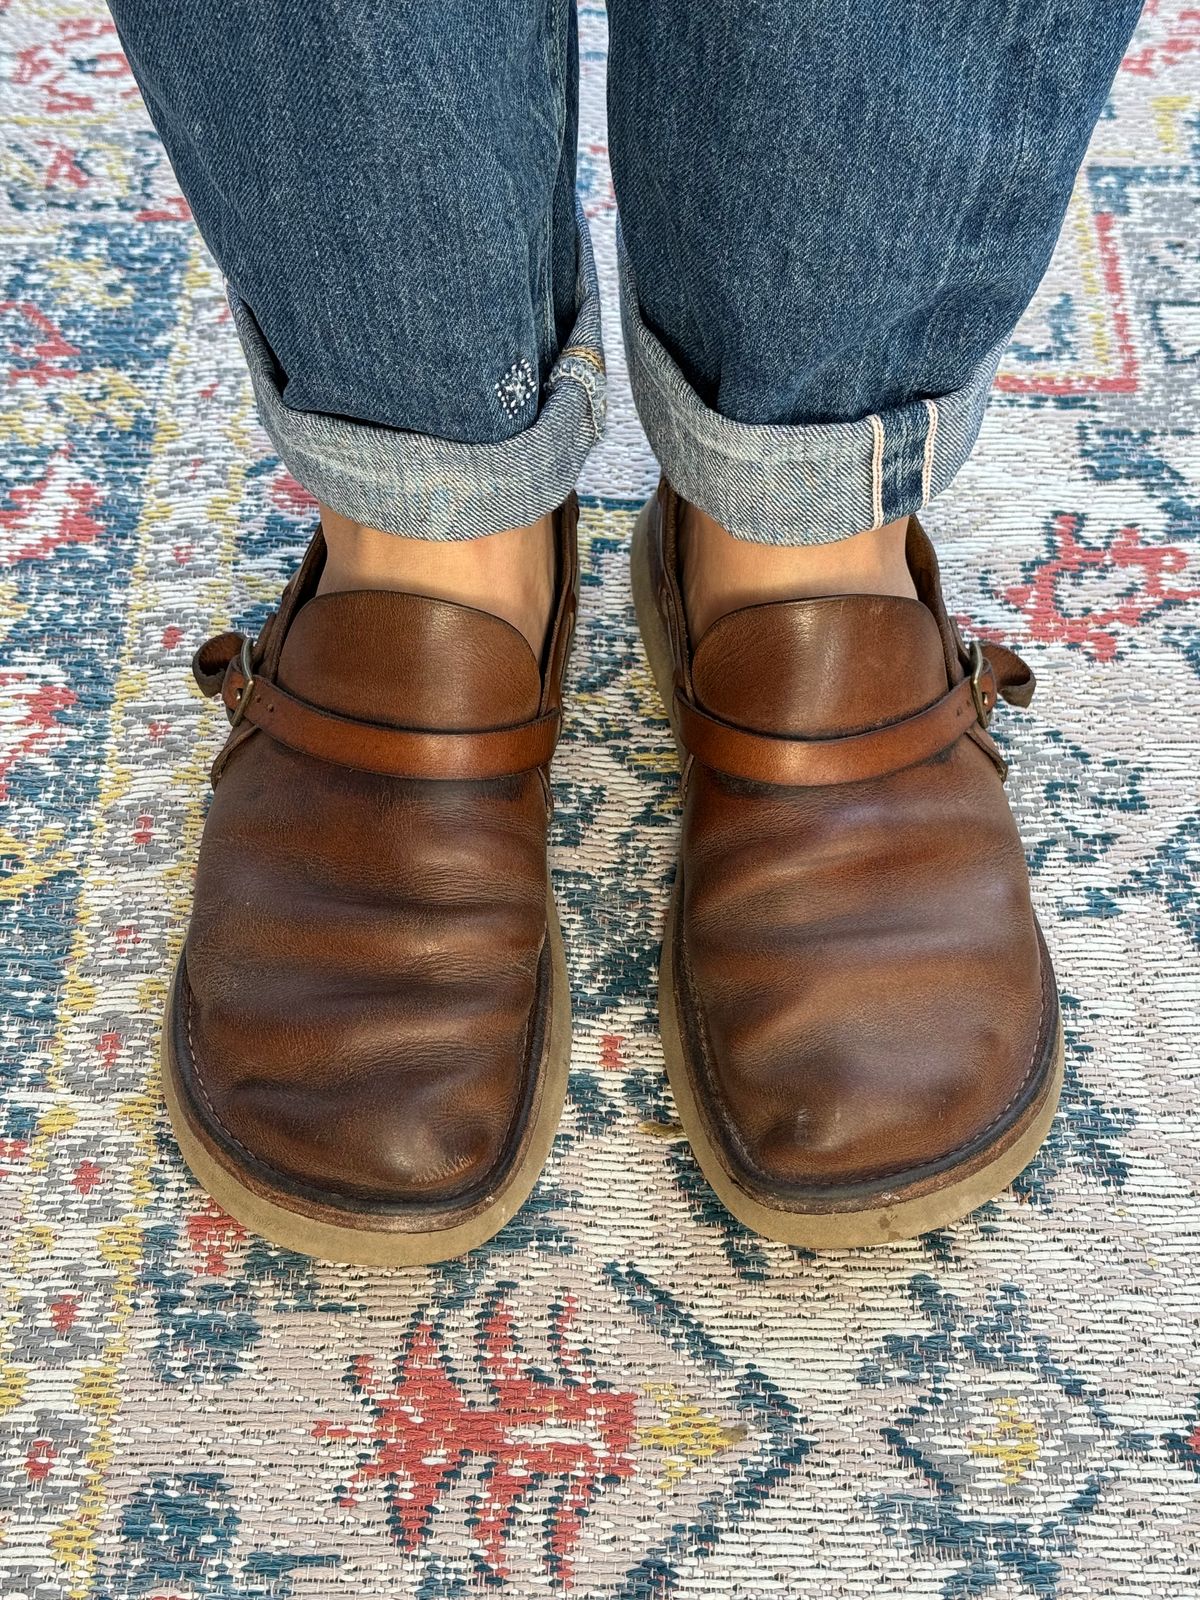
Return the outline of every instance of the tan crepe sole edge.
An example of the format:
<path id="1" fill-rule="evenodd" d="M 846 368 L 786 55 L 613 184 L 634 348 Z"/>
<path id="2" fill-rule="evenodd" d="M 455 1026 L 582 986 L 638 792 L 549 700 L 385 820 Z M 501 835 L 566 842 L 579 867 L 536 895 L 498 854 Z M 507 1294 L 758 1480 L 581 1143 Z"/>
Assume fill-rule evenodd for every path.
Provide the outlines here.
<path id="1" fill-rule="evenodd" d="M 275 1244 L 321 1260 L 350 1265 L 399 1267 L 431 1264 L 459 1257 L 493 1237 L 518 1211 L 533 1190 L 550 1151 L 560 1119 L 568 1081 L 571 1047 L 571 1022 L 568 979 L 560 926 L 551 894 L 548 898 L 548 933 L 552 954 L 551 1031 L 534 1119 L 525 1150 L 500 1190 L 477 1212 L 460 1224 L 423 1232 L 347 1227 L 311 1218 L 248 1187 L 216 1157 L 192 1129 L 171 1057 L 169 1023 L 164 1023 L 160 1053 L 163 1090 L 173 1129 L 186 1163 L 200 1184 L 224 1210 L 248 1229 Z M 170 1016 L 175 982 L 165 1015 Z"/>
<path id="2" fill-rule="evenodd" d="M 1058 1105 L 1064 1071 L 1064 1042 L 1060 1018 L 1053 1062 L 1044 1094 L 1037 1103 L 1029 1125 L 995 1159 L 931 1192 L 905 1199 L 902 1191 L 887 1195 L 880 1204 L 853 1210 L 797 1211 L 769 1206 L 751 1195 L 730 1176 L 709 1136 L 687 1070 L 674 993 L 672 949 L 677 906 L 673 895 L 664 937 L 659 970 L 660 1029 L 666 1068 L 681 1122 L 704 1176 L 725 1206 L 740 1222 L 765 1237 L 815 1250 L 870 1246 L 919 1236 L 956 1222 L 1002 1192 L 1029 1163 L 1046 1138 Z M 648 661 L 665 706 L 672 706 L 673 672 L 669 644 L 652 590 L 647 533 L 648 508 L 640 515 L 633 538 L 632 583 L 636 612 Z"/>

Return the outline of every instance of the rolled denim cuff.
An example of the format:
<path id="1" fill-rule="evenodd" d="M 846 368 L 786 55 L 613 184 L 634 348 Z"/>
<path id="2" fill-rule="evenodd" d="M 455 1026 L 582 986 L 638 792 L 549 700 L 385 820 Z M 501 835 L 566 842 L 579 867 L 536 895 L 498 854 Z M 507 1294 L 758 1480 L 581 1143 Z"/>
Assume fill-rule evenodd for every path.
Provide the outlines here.
<path id="1" fill-rule="evenodd" d="M 543 387 L 539 414 L 529 429 L 498 443 L 462 443 L 342 417 L 293 409 L 282 398 L 278 365 L 249 306 L 227 285 L 230 304 L 247 361 L 261 421 L 289 471 L 315 498 L 354 521 L 406 537 L 461 541 L 524 525 L 557 508 L 573 490 L 587 454 L 604 430 L 605 386 L 599 287 L 589 236 L 581 211 L 576 211 L 579 237 L 578 311 L 571 338 L 556 360 Z"/>
<path id="2" fill-rule="evenodd" d="M 962 389 L 845 423 L 758 425 L 732 421 L 706 406 L 640 312 L 634 273 L 618 229 L 622 324 L 630 379 L 638 414 L 663 472 L 679 494 L 699 507 L 740 538 L 777 545 L 825 544 L 917 511 L 949 484 L 970 454 L 981 426 L 989 391 L 1007 341 L 1002 340 L 987 353 Z"/>

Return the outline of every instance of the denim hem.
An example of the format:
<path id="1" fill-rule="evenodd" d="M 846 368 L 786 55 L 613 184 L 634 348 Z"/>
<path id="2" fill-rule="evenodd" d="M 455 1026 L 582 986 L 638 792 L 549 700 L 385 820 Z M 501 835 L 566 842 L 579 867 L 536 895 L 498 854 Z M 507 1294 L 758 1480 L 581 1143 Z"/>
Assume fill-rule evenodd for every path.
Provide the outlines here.
<path id="1" fill-rule="evenodd" d="M 372 423 L 289 407 L 282 398 L 275 359 L 250 308 L 228 284 L 228 297 L 249 368 L 260 419 L 288 470 L 314 497 L 350 519 L 387 532 L 434 540 L 464 540 L 527 524 L 558 507 L 573 490 L 587 454 L 604 431 L 605 385 L 599 286 L 586 222 L 577 204 L 579 246 L 578 311 L 571 338 L 555 362 L 543 387 L 539 414 L 531 426 L 510 439 L 494 443 L 463 443 Z"/>
<path id="2" fill-rule="evenodd" d="M 706 406 L 671 355 L 641 316 L 633 270 L 617 225 L 622 325 L 631 385 L 639 417 L 663 471 L 675 489 L 740 538 L 777 545 L 826 544 L 917 511 L 948 486 L 970 454 L 982 424 L 990 388 L 1008 339 L 1000 341 L 983 357 L 966 385 L 952 394 L 921 400 L 848 423 L 777 425 L 744 424 L 725 417 Z"/>

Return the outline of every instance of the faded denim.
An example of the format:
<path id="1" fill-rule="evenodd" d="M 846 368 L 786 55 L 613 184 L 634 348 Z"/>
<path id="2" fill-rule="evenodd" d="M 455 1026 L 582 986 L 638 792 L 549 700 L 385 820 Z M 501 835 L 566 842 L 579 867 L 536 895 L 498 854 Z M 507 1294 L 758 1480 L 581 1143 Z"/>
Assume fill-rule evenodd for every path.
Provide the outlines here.
<path id="1" fill-rule="evenodd" d="M 828 541 L 918 509 L 949 483 L 973 447 L 999 356 L 1047 265 L 1083 153 L 1141 6 L 1132 0 L 652 0 L 610 0 L 610 151 L 621 217 L 622 318 L 635 401 L 653 448 L 679 490 L 741 535 L 780 544 Z M 576 14 L 566 0 L 454 0 L 420 7 L 398 0 L 190 0 L 187 6 L 111 0 L 120 35 L 198 224 L 225 274 L 264 422 L 287 466 L 314 494 L 346 515 L 401 534 L 461 539 L 532 520 L 565 498 L 604 422 L 599 294 L 585 227 L 574 200 L 577 82 Z"/>
<path id="2" fill-rule="evenodd" d="M 611 158 L 622 223 L 623 319 L 634 396 L 651 444 L 678 489 L 736 532 L 780 544 L 824 541 L 916 511 L 951 481 L 974 445 L 999 356 L 1048 265 L 1080 162 L 1141 8 L 1138 0 L 788 0 L 608 0 L 613 25 L 608 76 Z"/>
<path id="3" fill-rule="evenodd" d="M 225 275 L 264 424 L 288 469 L 317 497 L 351 518 L 406 535 L 462 539 L 533 520 L 565 499 L 603 426 L 604 396 L 598 285 L 575 195 L 577 35 L 574 0 L 239 0 L 112 0 L 110 8 L 147 105 L 205 240 Z"/>

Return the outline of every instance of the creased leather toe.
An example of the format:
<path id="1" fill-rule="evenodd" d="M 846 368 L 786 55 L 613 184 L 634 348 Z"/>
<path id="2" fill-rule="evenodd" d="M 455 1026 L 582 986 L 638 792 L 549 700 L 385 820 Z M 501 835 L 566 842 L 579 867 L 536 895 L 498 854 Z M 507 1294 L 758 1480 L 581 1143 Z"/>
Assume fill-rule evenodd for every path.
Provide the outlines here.
<path id="1" fill-rule="evenodd" d="M 700 1161 L 730 1208 L 764 1232 L 798 1243 L 859 1243 L 942 1225 L 997 1192 L 1032 1155 L 1052 1116 L 1061 1068 L 1058 1003 L 1050 962 L 1031 904 L 1027 866 L 1003 784 L 1006 765 L 987 728 L 999 697 L 1026 704 L 1034 686 L 1028 667 L 1003 646 L 964 644 L 944 607 L 933 549 L 913 518 L 907 548 L 918 598 L 851 595 L 749 606 L 719 619 L 696 644 L 689 638 L 678 573 L 679 500 L 666 484 L 643 516 L 634 559 L 642 629 L 686 759 L 680 855 L 660 986 L 667 1065 Z"/>
<path id="2" fill-rule="evenodd" d="M 445 601 L 389 592 L 317 593 L 325 553 L 321 534 L 254 645 L 226 633 L 199 651 L 194 668 L 202 689 L 223 699 L 233 726 L 213 769 L 214 795 L 200 847 L 192 918 L 174 990 L 167 1040 L 168 1097 L 187 1157 L 225 1206 L 282 1243 L 347 1260 L 423 1260 L 459 1253 L 500 1227 L 535 1181 L 561 1107 L 569 1049 L 569 1003 L 547 868 L 548 769 L 561 718 L 561 687 L 577 590 L 573 502 L 558 515 L 560 594 L 544 664 L 502 619 Z"/>

